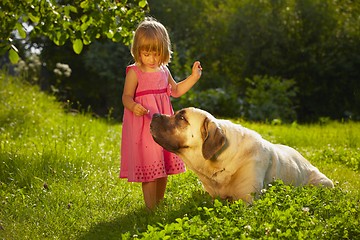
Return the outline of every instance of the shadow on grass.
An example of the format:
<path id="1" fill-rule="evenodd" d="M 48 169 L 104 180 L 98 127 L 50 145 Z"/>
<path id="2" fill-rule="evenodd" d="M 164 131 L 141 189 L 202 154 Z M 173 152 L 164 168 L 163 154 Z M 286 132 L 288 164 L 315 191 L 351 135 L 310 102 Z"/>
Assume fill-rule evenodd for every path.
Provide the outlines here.
<path id="1" fill-rule="evenodd" d="M 166 205 L 172 200 L 165 200 L 164 204 L 158 208 L 156 212 L 152 213 L 147 212 L 145 208 L 138 209 L 125 215 L 108 222 L 102 222 L 91 227 L 89 231 L 78 238 L 82 240 L 101 239 L 111 240 L 112 239 L 130 239 L 136 237 L 138 233 L 146 232 L 148 225 L 156 226 L 159 222 L 164 225 L 174 222 L 178 218 L 182 218 L 185 214 L 189 217 L 196 213 L 199 206 L 211 206 L 213 202 L 210 196 L 203 191 L 198 190 L 193 192 L 191 197 L 182 202 L 180 206 L 175 210 L 171 207 Z"/>

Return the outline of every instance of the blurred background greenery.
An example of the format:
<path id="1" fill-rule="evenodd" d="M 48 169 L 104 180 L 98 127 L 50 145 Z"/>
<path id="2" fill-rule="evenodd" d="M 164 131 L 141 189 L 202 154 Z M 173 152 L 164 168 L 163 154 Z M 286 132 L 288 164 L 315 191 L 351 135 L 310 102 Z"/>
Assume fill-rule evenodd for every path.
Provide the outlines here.
<path id="1" fill-rule="evenodd" d="M 16 31 L 10 34 L 21 59 L 15 66 L 10 63 L 6 53 L 0 58 L 0 66 L 8 69 L 11 74 L 19 74 L 26 77 L 31 83 L 40 85 L 42 90 L 53 93 L 61 101 L 72 102 L 72 108 L 82 111 L 89 109 L 99 116 L 121 121 L 123 110 L 121 98 L 126 66 L 133 62 L 129 50 L 129 39 L 138 22 L 146 16 L 153 16 L 167 27 L 172 41 L 173 55 L 169 67 L 175 80 L 181 80 L 190 74 L 192 61 L 200 60 L 204 71 L 202 78 L 189 93 L 178 99 L 172 99 L 175 110 L 189 106 L 200 107 L 219 117 L 239 117 L 254 121 L 272 121 L 276 119 L 286 122 L 311 122 L 323 119 L 360 119 L 360 5 L 359 1 L 345 0 L 171 0 L 164 1 L 156 0 L 142 1 L 127 1 L 123 18 L 117 19 L 117 28 L 123 36 L 116 38 L 116 34 L 109 36 L 109 26 L 100 26 L 103 32 L 108 31 L 105 37 L 98 33 L 91 41 L 84 37 L 94 33 L 89 30 L 82 31 L 83 47 L 80 54 L 74 53 L 76 47 L 75 40 L 59 42 L 34 31 L 25 37 L 16 37 Z M 56 1 L 63 6 L 75 6 L 68 11 L 74 11 L 73 15 L 80 15 L 87 1 Z M 1 6 L 3 14 L 12 11 L 9 1 L 4 1 Z M 88 9 L 89 14 L 98 14 L 96 6 Z M 18 35 L 25 34 L 18 30 Z M 27 20 L 27 24 L 31 25 L 31 21 Z M 20 10 L 22 5 L 16 5 Z"/>

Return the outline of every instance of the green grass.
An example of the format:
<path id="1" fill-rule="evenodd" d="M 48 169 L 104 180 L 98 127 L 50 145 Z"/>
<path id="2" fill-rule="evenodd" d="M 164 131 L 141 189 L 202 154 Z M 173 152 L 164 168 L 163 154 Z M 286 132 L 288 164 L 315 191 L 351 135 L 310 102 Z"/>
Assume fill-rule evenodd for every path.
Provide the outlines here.
<path id="1" fill-rule="evenodd" d="M 1 73 L 0 88 L 0 239 L 127 239 L 131 238 L 146 239 L 214 239 L 305 238 L 335 239 L 344 238 L 355 239 L 360 237 L 359 217 L 360 193 L 360 123 L 352 122 L 330 122 L 324 125 L 272 125 L 251 123 L 238 120 L 234 121 L 257 131 L 270 141 L 289 145 L 297 149 L 325 174 L 336 182 L 336 189 L 327 189 L 307 187 L 297 188 L 285 186 L 280 182 L 275 183 L 251 206 L 244 205 L 241 201 L 230 203 L 217 200 L 213 201 L 202 189 L 197 177 L 191 172 L 170 177 L 165 200 L 155 213 L 147 213 L 144 208 L 140 184 L 132 184 L 118 178 L 120 153 L 121 125 L 95 118 L 87 113 L 73 113 L 68 105 L 63 106 L 52 97 L 40 92 L 36 87 L 23 84 L 18 80 Z"/>

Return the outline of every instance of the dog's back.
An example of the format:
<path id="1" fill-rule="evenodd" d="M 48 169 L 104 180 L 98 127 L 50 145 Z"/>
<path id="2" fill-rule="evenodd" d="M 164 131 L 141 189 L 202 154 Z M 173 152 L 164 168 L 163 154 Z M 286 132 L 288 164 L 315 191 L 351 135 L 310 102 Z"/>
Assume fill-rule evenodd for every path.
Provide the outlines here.
<path id="1" fill-rule="evenodd" d="M 231 176 L 230 179 L 223 183 L 229 186 L 219 186 L 222 190 L 223 196 L 232 199 L 236 199 L 240 198 L 248 202 L 252 202 L 251 193 L 258 193 L 270 183 L 277 179 L 281 179 L 286 184 L 295 186 L 312 185 L 318 186 L 333 187 L 333 182 L 329 179 L 299 153 L 295 149 L 288 146 L 278 144 L 274 144 L 262 138 L 260 134 L 252 130 L 228 121 L 219 120 L 219 125 L 223 128 L 227 138 L 227 146 L 225 151 L 218 156 L 218 161 L 223 162 L 225 171 L 221 174 Z"/>

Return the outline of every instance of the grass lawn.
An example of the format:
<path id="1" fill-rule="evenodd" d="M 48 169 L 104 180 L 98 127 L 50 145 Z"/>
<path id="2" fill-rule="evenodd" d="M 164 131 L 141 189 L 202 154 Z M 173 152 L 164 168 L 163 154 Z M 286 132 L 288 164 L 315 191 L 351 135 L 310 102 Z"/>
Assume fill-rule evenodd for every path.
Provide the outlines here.
<path id="1" fill-rule="evenodd" d="M 94 118 L 90 114 L 69 112 L 70 106 L 63 106 L 52 97 L 40 92 L 36 87 L 29 86 L 1 72 L 0 82 L 0 239 L 259 239 L 263 238 L 288 239 L 318 238 L 323 239 L 360 239 L 360 233 L 360 123 L 330 121 L 324 124 L 301 125 L 297 124 L 271 125 L 232 120 L 261 133 L 265 139 L 294 147 L 337 184 L 334 189 L 284 186 L 281 182 L 274 182 L 252 206 L 247 206 L 240 201 L 232 203 L 211 199 L 203 190 L 196 176 L 191 172 L 169 177 L 169 181 L 165 200 L 155 213 L 145 212 L 140 184 L 130 183 L 118 178 L 120 152 L 121 124 Z"/>

